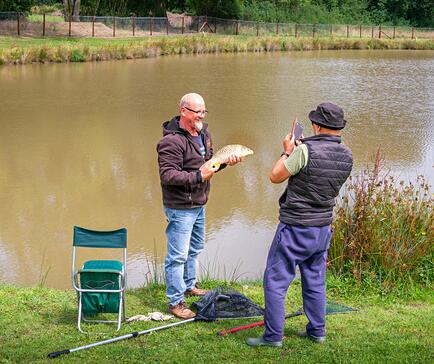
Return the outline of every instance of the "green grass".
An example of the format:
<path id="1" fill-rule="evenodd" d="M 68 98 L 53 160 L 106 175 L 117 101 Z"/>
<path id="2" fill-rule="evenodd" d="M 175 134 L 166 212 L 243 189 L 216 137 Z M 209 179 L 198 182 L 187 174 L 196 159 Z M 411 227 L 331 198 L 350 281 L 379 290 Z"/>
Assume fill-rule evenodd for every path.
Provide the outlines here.
<path id="1" fill-rule="evenodd" d="M 113 39 L 103 39 L 87 38 L 73 39 L 51 38 L 46 39 L 38 38 L 0 37 L 0 64 L 18 64 L 56 62 L 74 62 L 145 58 L 166 55 L 214 53 L 261 52 L 313 50 L 368 49 L 434 49 L 434 40 L 383 39 L 335 38 L 298 38 L 283 36 L 271 36 L 267 37 L 202 35 L 172 36 Z"/>
<path id="2" fill-rule="evenodd" d="M 433 300 L 432 291 L 426 288 L 418 288 L 404 297 L 390 295 L 382 296 L 365 287 L 355 286 L 341 279 L 328 277 L 328 298 L 361 310 L 357 312 L 327 316 L 327 343 L 319 345 L 297 337 L 295 333 L 306 325 L 306 318 L 302 316 L 287 320 L 285 326 L 284 348 L 280 349 L 264 348 L 250 348 L 244 343 L 247 337 L 261 335 L 263 328 L 257 328 L 222 337 L 215 336 L 221 330 L 248 323 L 253 320 L 233 320 L 210 322 L 194 322 L 126 340 L 61 356 L 56 359 L 46 359 L 47 353 L 85 345 L 117 336 L 166 324 L 153 322 L 141 322 L 124 325 L 118 334 L 105 325 L 85 325 L 88 334 L 80 334 L 76 328 L 76 298 L 72 290 L 64 291 L 45 288 L 18 288 L 11 286 L 0 285 L 0 363 L 89 362 L 118 363 L 156 362 L 163 363 L 210 363 L 222 361 L 232 363 L 275 363 L 280 362 L 303 363 L 431 363 L 434 340 L 432 336 Z M 153 311 L 165 311 L 164 286 L 154 285 L 146 288 L 127 291 L 127 310 L 129 315 L 144 314 Z M 262 286 L 256 282 L 230 284 L 259 304 L 263 304 Z M 291 312 L 300 307 L 300 281 L 295 281 L 288 291 L 287 311 Z M 223 283 L 216 281 L 206 281 L 203 286 L 211 288 Z M 104 335 L 97 332 L 110 331 Z M 186 302 L 190 303 L 195 299 L 191 298 Z"/>
<path id="3" fill-rule="evenodd" d="M 43 15 L 39 14 L 31 14 L 26 17 L 26 20 L 30 22 L 42 22 L 43 20 Z M 45 20 L 47 22 L 64 22 L 65 20 L 63 16 L 58 16 L 46 15 Z"/>

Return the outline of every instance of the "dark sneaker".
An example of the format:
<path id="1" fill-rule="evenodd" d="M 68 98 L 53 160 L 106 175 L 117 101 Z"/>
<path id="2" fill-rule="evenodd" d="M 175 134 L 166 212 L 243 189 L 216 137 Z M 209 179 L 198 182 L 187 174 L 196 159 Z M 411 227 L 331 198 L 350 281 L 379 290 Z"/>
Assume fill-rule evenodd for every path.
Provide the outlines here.
<path id="1" fill-rule="evenodd" d="M 181 302 L 176 305 L 169 305 L 169 312 L 173 314 L 175 316 L 181 319 L 188 319 L 193 318 L 197 315 L 187 307 L 184 302 Z"/>
<path id="2" fill-rule="evenodd" d="M 185 295 L 188 296 L 203 296 L 210 291 L 206 290 L 200 288 L 196 285 L 191 289 L 186 290 Z"/>
<path id="3" fill-rule="evenodd" d="M 304 338 L 308 338 L 314 342 L 317 343 L 321 343 L 325 342 L 326 338 L 325 336 L 316 336 L 308 334 L 306 331 L 301 331 L 296 334 L 300 337 Z"/>
<path id="4" fill-rule="evenodd" d="M 282 341 L 277 341 L 273 342 L 269 341 L 265 341 L 262 336 L 258 338 L 248 338 L 246 341 L 247 345 L 252 346 L 264 346 L 273 347 L 277 348 L 282 347 Z"/>

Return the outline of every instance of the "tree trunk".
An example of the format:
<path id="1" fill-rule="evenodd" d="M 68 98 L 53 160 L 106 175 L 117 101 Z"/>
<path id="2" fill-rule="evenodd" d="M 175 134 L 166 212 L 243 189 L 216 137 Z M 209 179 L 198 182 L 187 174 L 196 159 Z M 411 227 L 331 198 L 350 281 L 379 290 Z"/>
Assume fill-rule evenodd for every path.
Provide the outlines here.
<path id="1" fill-rule="evenodd" d="M 65 21 L 69 21 L 69 17 L 72 16 L 71 20 L 74 21 L 79 21 L 80 6 L 81 0 L 63 0 L 64 14 Z"/>
<path id="2" fill-rule="evenodd" d="M 64 16 L 65 21 L 69 21 L 69 17 L 70 13 L 71 13 L 69 4 L 69 0 L 63 0 Z"/>
<path id="3" fill-rule="evenodd" d="M 80 6 L 81 0 L 71 0 L 74 1 L 73 12 L 73 21 L 79 22 L 80 21 L 79 17 L 80 11 Z"/>

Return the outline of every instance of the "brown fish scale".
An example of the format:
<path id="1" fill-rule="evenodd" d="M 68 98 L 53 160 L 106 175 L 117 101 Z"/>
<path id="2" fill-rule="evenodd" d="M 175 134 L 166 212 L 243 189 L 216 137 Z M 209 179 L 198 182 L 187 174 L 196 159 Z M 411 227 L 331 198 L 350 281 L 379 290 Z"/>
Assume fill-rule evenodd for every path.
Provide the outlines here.
<path id="1" fill-rule="evenodd" d="M 229 160 L 230 156 L 234 155 L 238 157 L 246 157 L 246 156 L 254 154 L 254 152 L 249 148 L 242 145 L 234 144 L 236 145 L 227 145 L 218 150 L 210 161 L 212 165 L 219 165 L 223 163 L 225 163 Z"/>

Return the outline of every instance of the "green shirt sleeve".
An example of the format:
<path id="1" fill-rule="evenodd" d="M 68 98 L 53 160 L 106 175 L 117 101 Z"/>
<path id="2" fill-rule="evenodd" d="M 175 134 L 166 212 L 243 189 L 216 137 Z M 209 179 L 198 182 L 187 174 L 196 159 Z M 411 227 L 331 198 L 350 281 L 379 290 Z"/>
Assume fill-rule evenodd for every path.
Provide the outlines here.
<path id="1" fill-rule="evenodd" d="M 306 145 L 305 144 L 301 144 L 295 148 L 293 152 L 284 162 L 284 164 L 286 168 L 292 176 L 296 175 L 302 169 L 307 165 L 308 159 L 308 149 Z"/>

